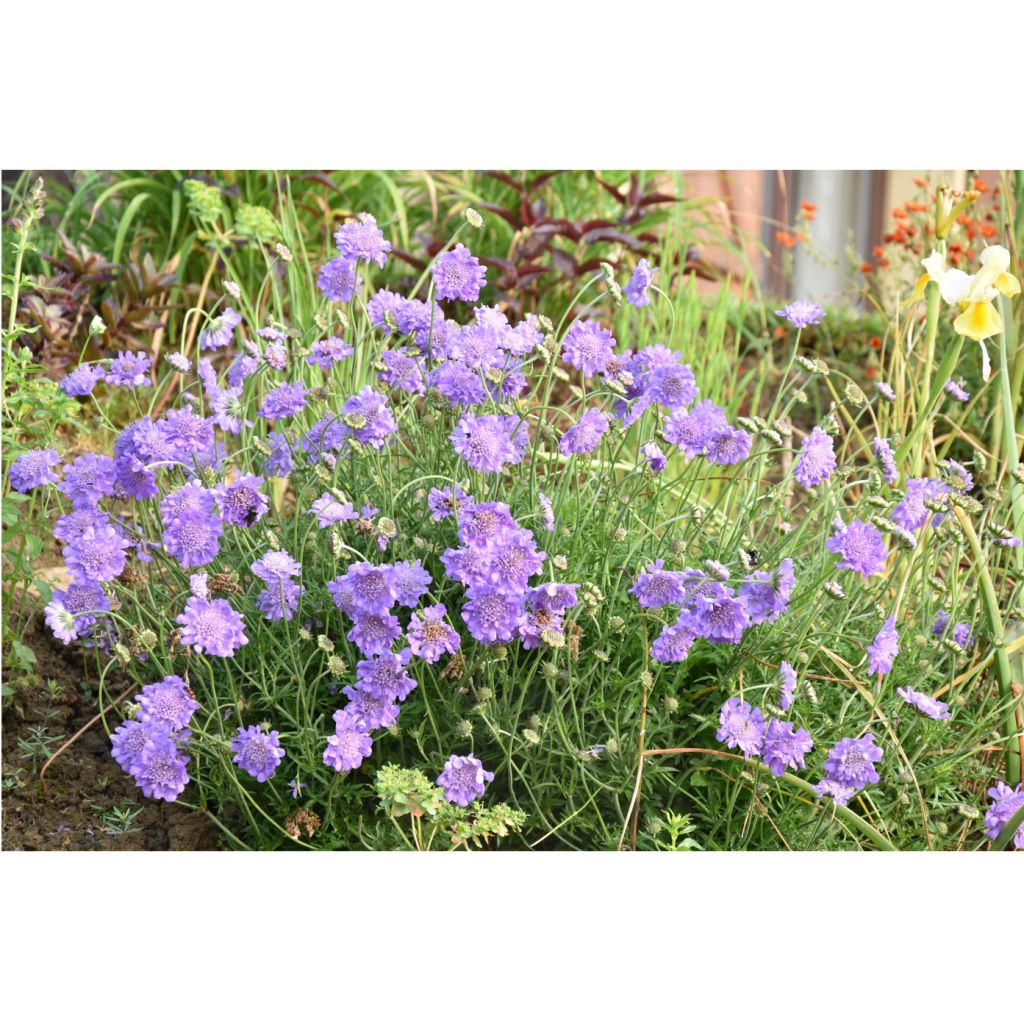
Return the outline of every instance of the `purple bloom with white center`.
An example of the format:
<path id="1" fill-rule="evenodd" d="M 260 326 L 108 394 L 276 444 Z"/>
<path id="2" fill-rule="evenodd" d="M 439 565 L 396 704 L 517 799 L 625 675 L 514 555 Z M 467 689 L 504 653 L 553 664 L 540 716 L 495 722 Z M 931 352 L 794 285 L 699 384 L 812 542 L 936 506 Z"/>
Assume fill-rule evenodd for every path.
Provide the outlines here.
<path id="1" fill-rule="evenodd" d="M 646 395 L 672 410 L 679 409 L 696 401 L 699 393 L 691 367 L 687 364 L 663 364 L 655 367 L 648 376 Z"/>
<path id="2" fill-rule="evenodd" d="M 392 334 L 392 329 L 386 322 L 385 313 L 391 313 L 397 323 L 399 316 L 399 312 L 408 301 L 402 296 L 386 289 L 378 289 L 367 303 L 367 311 L 371 323 L 387 335 Z"/>
<path id="3" fill-rule="evenodd" d="M 413 562 L 407 561 L 395 563 L 391 566 L 389 576 L 392 593 L 399 604 L 405 607 L 414 608 L 422 596 L 426 595 L 433 580 L 429 572 L 423 568 L 419 558 Z"/>
<path id="4" fill-rule="evenodd" d="M 309 512 L 317 517 L 318 527 L 323 529 L 340 522 L 353 520 L 359 518 L 351 502 L 341 502 L 326 491 L 322 496 L 311 504 Z"/>
<path id="5" fill-rule="evenodd" d="M 179 518 L 194 516 L 214 518 L 214 495 L 197 481 L 191 481 L 167 496 L 160 502 L 160 515 L 165 525 L 169 525 Z"/>
<path id="6" fill-rule="evenodd" d="M 781 680 L 781 684 L 779 692 L 779 707 L 784 711 L 788 711 L 792 705 L 797 684 L 797 674 L 788 661 L 783 660 L 780 665 L 779 673 Z"/>
<path id="7" fill-rule="evenodd" d="M 525 619 L 525 604 L 522 594 L 503 593 L 491 584 L 484 583 L 471 585 L 467 590 L 468 599 L 461 609 L 461 615 L 474 639 L 483 644 L 510 643 L 515 632 Z"/>
<path id="8" fill-rule="evenodd" d="M 356 260 L 339 256 L 325 263 L 319 273 L 317 285 L 326 298 L 334 302 L 350 302 L 355 292 L 362 287 L 362 277 L 356 271 L 357 264 Z"/>
<path id="9" fill-rule="evenodd" d="M 825 315 L 824 310 L 819 305 L 802 300 L 797 300 L 787 305 L 781 310 L 775 310 L 776 315 L 783 317 L 789 321 L 792 325 L 798 328 L 804 328 L 821 322 Z"/>
<path id="10" fill-rule="evenodd" d="M 944 385 L 945 391 L 952 397 L 961 402 L 965 403 L 970 400 L 970 393 L 966 391 L 963 385 L 963 381 L 958 382 L 948 378 Z"/>
<path id="11" fill-rule="evenodd" d="M 750 704 L 733 696 L 725 702 L 720 711 L 720 727 L 716 734 L 716 738 L 730 749 L 738 747 L 746 759 L 760 755 L 765 737 L 766 727 L 764 716 L 760 708 L 752 708 Z"/>
<path id="12" fill-rule="evenodd" d="M 529 427 L 519 416 L 485 415 L 481 416 L 467 415 L 461 418 L 450 436 L 455 451 L 462 456 L 470 467 L 482 473 L 497 473 L 506 465 L 515 465 L 521 462 L 529 441 Z"/>
<path id="13" fill-rule="evenodd" d="M 249 642 L 244 633 L 244 620 L 224 599 L 204 600 L 193 596 L 187 600 L 184 611 L 175 619 L 181 627 L 180 640 L 183 645 L 191 647 L 197 652 L 222 657 L 232 657 L 239 648 Z"/>
<path id="14" fill-rule="evenodd" d="M 872 524 L 856 518 L 846 525 L 837 517 L 833 524 L 833 534 L 826 542 L 826 549 L 841 556 L 836 568 L 848 569 L 860 574 L 866 581 L 871 575 L 884 572 L 888 555 L 882 533 Z"/>
<path id="15" fill-rule="evenodd" d="M 387 651 L 358 662 L 356 668 L 356 689 L 378 699 L 390 702 L 404 700 L 417 685 L 415 681 L 407 672 L 407 665 L 412 656 L 412 651 L 407 649 L 399 653 Z"/>
<path id="16" fill-rule="evenodd" d="M 563 455 L 580 454 L 586 454 L 594 450 L 599 444 L 609 425 L 608 419 L 603 412 L 595 408 L 590 408 L 582 416 L 578 422 L 568 429 L 559 441 L 559 450 Z"/>
<path id="17" fill-rule="evenodd" d="M 323 755 L 323 762 L 337 772 L 347 772 L 357 769 L 372 752 L 372 739 L 369 734 L 370 728 L 366 721 L 347 709 L 334 715 L 336 728 L 334 734 L 329 737 Z"/>
<path id="18" fill-rule="evenodd" d="M 470 501 L 469 496 L 456 484 L 454 487 L 446 487 L 442 489 L 432 488 L 427 496 L 427 504 L 434 522 L 439 522 L 456 514 L 457 509 L 462 508 Z"/>
<path id="19" fill-rule="evenodd" d="M 723 643 L 736 644 L 741 641 L 744 631 L 751 625 L 751 621 L 742 603 L 734 597 L 728 594 L 717 598 L 709 598 L 699 595 L 693 602 L 691 621 L 692 627 L 698 635 L 714 643 Z"/>
<path id="20" fill-rule="evenodd" d="M 704 400 L 689 410 L 679 409 L 673 411 L 665 422 L 663 437 L 670 444 L 677 446 L 687 458 L 694 458 L 702 454 L 710 438 L 720 431 L 728 427 L 728 422 L 723 410 L 708 400 Z"/>
<path id="21" fill-rule="evenodd" d="M 463 807 L 467 807 L 484 794 L 486 784 L 494 779 L 494 774 L 484 769 L 481 761 L 471 753 L 467 756 L 451 755 L 435 784 L 443 788 L 445 800 Z"/>
<path id="22" fill-rule="evenodd" d="M 485 389 L 478 372 L 459 362 L 448 362 L 430 373 L 429 383 L 454 405 L 478 405 L 485 399 Z"/>
<path id="23" fill-rule="evenodd" d="M 562 354 L 565 361 L 582 372 L 585 377 L 604 372 L 612 358 L 616 342 L 610 331 L 602 327 L 595 321 L 582 319 L 574 321 L 565 337 L 562 348 Z"/>
<path id="24" fill-rule="evenodd" d="M 354 435 L 359 442 L 379 450 L 383 448 L 389 435 L 397 429 L 397 425 L 388 407 L 387 398 L 366 385 L 356 396 L 350 397 L 341 409 Z M 361 426 L 351 426 L 356 416 L 365 421 Z"/>
<path id="25" fill-rule="evenodd" d="M 973 476 L 966 466 L 953 459 L 943 460 L 942 466 L 944 475 L 953 489 L 959 492 L 970 492 L 974 486 Z"/>
<path id="26" fill-rule="evenodd" d="M 293 384 L 283 384 L 271 390 L 266 396 L 263 403 L 258 411 L 258 415 L 266 419 L 277 419 L 290 417 L 296 415 L 307 403 L 306 395 L 308 390 L 300 381 Z"/>
<path id="27" fill-rule="evenodd" d="M 371 614 L 381 614 L 390 610 L 395 602 L 396 596 L 391 584 L 391 567 L 374 565 L 368 562 L 360 562 L 352 565 L 342 579 L 350 586 L 355 607 Z"/>
<path id="28" fill-rule="evenodd" d="M 67 609 L 61 599 L 54 596 L 44 609 L 44 617 L 46 623 L 57 638 L 67 645 L 79 637 L 81 627 L 73 613 Z"/>
<path id="29" fill-rule="evenodd" d="M 984 818 L 986 831 L 990 839 L 996 839 L 1015 814 L 1024 804 L 1024 784 L 1019 783 L 1012 789 L 1005 783 L 1001 781 L 986 791 L 992 802 Z M 1016 849 L 1024 849 L 1024 822 L 1014 835 L 1014 845 Z"/>
<path id="30" fill-rule="evenodd" d="M 898 634 L 895 625 L 895 616 L 889 616 L 868 648 L 870 674 L 887 674 L 891 671 L 894 660 L 899 652 Z"/>
<path id="31" fill-rule="evenodd" d="M 879 392 L 888 402 L 895 402 L 896 396 L 894 391 L 891 386 L 884 382 L 880 382 L 875 384 L 875 390 Z"/>
<path id="32" fill-rule="evenodd" d="M 795 585 L 795 576 L 792 559 L 786 558 L 781 561 L 777 570 L 772 573 L 765 571 L 756 571 L 739 587 L 738 596 L 753 624 L 774 623 L 786 609 Z"/>
<path id="33" fill-rule="evenodd" d="M 686 598 L 683 575 L 676 571 L 664 569 L 664 559 L 659 559 L 646 567 L 629 590 L 630 594 L 635 595 L 641 608 L 654 608 L 670 605 L 682 604 Z"/>
<path id="34" fill-rule="evenodd" d="M 462 244 L 458 243 L 453 249 L 442 253 L 436 258 L 432 271 L 436 297 L 441 300 L 460 300 L 473 303 L 478 300 L 481 289 L 485 283 L 486 271 L 477 258 Z"/>
<path id="35" fill-rule="evenodd" d="M 270 583 L 257 595 L 256 604 L 258 609 L 267 621 L 290 621 L 298 606 L 299 599 L 303 592 L 303 587 L 288 580 L 281 580 L 274 583 Z"/>
<path id="36" fill-rule="evenodd" d="M 908 686 L 896 689 L 897 694 L 908 704 L 914 707 L 933 720 L 945 720 L 951 717 L 947 704 L 925 694 L 919 692 Z"/>
<path id="37" fill-rule="evenodd" d="M 151 357 L 147 353 L 129 351 L 117 354 L 105 376 L 106 382 L 115 386 L 133 388 L 151 385 L 151 381 L 149 376 L 152 363 Z"/>
<path id="38" fill-rule="evenodd" d="M 391 243 L 384 239 L 382 231 L 378 228 L 376 220 L 371 214 L 364 212 L 358 215 L 357 220 L 345 223 L 337 229 L 334 236 L 337 248 L 341 256 L 353 261 L 360 259 L 374 262 L 382 269 L 385 265 L 386 259 L 392 248 Z"/>
<path id="39" fill-rule="evenodd" d="M 349 703 L 345 708 L 334 713 L 335 722 L 344 724 L 350 719 L 360 720 L 367 731 L 371 732 L 381 728 L 388 728 L 396 722 L 400 709 L 398 702 L 381 700 L 351 686 L 347 686 L 342 689 L 343 694 L 350 698 Z"/>
<path id="40" fill-rule="evenodd" d="M 878 783 L 879 777 L 874 765 L 883 759 L 883 750 L 875 744 L 873 734 L 868 733 L 860 739 L 844 738 L 827 752 L 824 768 L 826 777 L 843 786 L 859 791 L 869 784 Z"/>
<path id="41" fill-rule="evenodd" d="M 287 368 L 288 362 L 288 356 L 286 344 L 280 341 L 275 340 L 268 343 L 265 348 L 263 354 L 263 360 L 270 368 L 278 372 L 282 372 Z"/>
<path id="42" fill-rule="evenodd" d="M 801 452 L 793 472 L 794 479 L 805 489 L 809 489 L 829 479 L 837 464 L 832 437 L 816 425 L 811 433 L 803 440 Z"/>
<path id="43" fill-rule="evenodd" d="M 650 267 L 646 259 L 641 259 L 633 271 L 629 281 L 624 290 L 625 295 L 629 303 L 638 308 L 646 306 L 651 302 L 647 292 L 659 267 Z"/>
<path id="44" fill-rule="evenodd" d="M 762 747 L 762 758 L 774 777 L 781 777 L 787 768 L 798 770 L 805 768 L 804 756 L 814 748 L 814 742 L 809 733 L 803 728 L 795 729 L 793 723 L 772 719 L 767 726 Z"/>
<path id="45" fill-rule="evenodd" d="M 96 384 L 104 380 L 106 375 L 105 371 L 101 366 L 94 364 L 82 364 L 69 374 L 61 381 L 60 386 L 69 397 L 82 397 L 91 394 Z"/>
<path id="46" fill-rule="evenodd" d="M 692 627 L 688 613 L 684 612 L 679 617 L 678 621 L 673 625 L 665 626 L 662 631 L 652 644 L 650 652 L 652 659 L 660 663 L 673 663 L 685 660 L 697 634 Z"/>
<path id="47" fill-rule="evenodd" d="M 421 366 L 417 359 L 408 355 L 403 351 L 394 351 L 390 350 L 381 353 L 381 360 L 385 368 L 377 377 L 392 388 L 411 394 L 421 395 L 425 393 L 425 388 Z"/>
<path id="48" fill-rule="evenodd" d="M 346 343 L 341 336 L 333 336 L 328 338 L 319 340 L 313 343 L 307 361 L 311 365 L 318 366 L 326 372 L 330 371 L 334 365 L 354 355 L 354 348 Z"/>
<path id="49" fill-rule="evenodd" d="M 199 341 L 199 350 L 206 351 L 226 347 L 232 343 L 235 329 L 242 323 L 242 316 L 229 306 L 224 309 L 220 316 L 209 321 L 207 325 L 200 334 Z"/>
<path id="50" fill-rule="evenodd" d="M 895 461 L 895 455 L 886 438 L 876 437 L 872 445 L 874 453 L 882 468 L 885 481 L 891 486 L 899 480 L 899 473 Z"/>
<path id="51" fill-rule="evenodd" d="M 445 621 L 446 609 L 444 605 L 437 605 L 413 614 L 406 636 L 411 650 L 418 657 L 431 664 L 437 662 L 445 653 L 454 654 L 460 647 L 461 639 L 457 631 Z"/>
<path id="52" fill-rule="evenodd" d="M 660 475 L 664 471 L 666 464 L 666 458 L 662 450 L 654 441 L 644 444 L 641 448 L 641 453 L 647 461 L 648 465 L 653 472 Z"/>
<path id="53" fill-rule="evenodd" d="M 239 727 L 231 742 L 231 749 L 235 755 L 232 761 L 262 784 L 274 775 L 286 752 L 279 742 L 279 732 L 275 730 L 264 733 L 260 724 L 245 728 Z"/>
<path id="54" fill-rule="evenodd" d="M 255 475 L 243 475 L 232 483 L 219 485 L 214 491 L 223 521 L 231 525 L 247 528 L 252 526 L 266 515 L 269 510 L 269 499 L 260 489 L 264 482 L 263 478 Z"/>
<path id="55" fill-rule="evenodd" d="M 188 782 L 187 765 L 190 759 L 181 752 L 177 742 L 170 733 L 154 730 L 148 732 L 146 741 L 129 768 L 129 772 L 145 796 L 172 802 L 181 794 Z"/>
<path id="56" fill-rule="evenodd" d="M 137 699 L 140 706 L 138 720 L 143 723 L 155 723 L 164 725 L 173 731 L 185 729 L 189 724 L 195 711 L 201 706 L 189 693 L 183 679 L 176 675 L 167 675 L 160 681 L 146 685 L 140 692 Z"/>
<path id="57" fill-rule="evenodd" d="M 83 532 L 81 537 L 64 547 L 63 552 L 67 566 L 75 582 L 109 582 L 119 576 L 124 569 L 126 558 L 126 552 L 130 545 L 111 525 L 91 527 Z"/>
<path id="58" fill-rule="evenodd" d="M 100 584 L 85 581 L 84 583 L 70 583 L 66 589 L 55 589 L 45 609 L 45 620 L 57 638 L 66 644 L 88 634 L 97 622 L 96 612 L 109 611 L 109 604 Z"/>
<path id="59" fill-rule="evenodd" d="M 155 722 L 145 724 L 137 720 L 125 720 L 111 735 L 112 756 L 125 773 L 130 773 L 131 769 L 138 761 L 144 746 L 151 736 L 169 735 L 169 729 L 166 724 Z"/>
<path id="60" fill-rule="evenodd" d="M 62 462 L 59 455 L 55 449 L 34 449 L 22 453 L 9 468 L 8 478 L 13 489 L 23 493 L 44 485 L 58 482 L 60 478 L 52 471 Z"/>
<path id="61" fill-rule="evenodd" d="M 68 496 L 75 508 L 94 508 L 102 498 L 113 496 L 116 486 L 116 467 L 114 459 L 110 456 L 87 452 L 65 466 L 63 481 L 58 485 L 58 489 Z"/>
<path id="62" fill-rule="evenodd" d="M 271 550 L 252 563 L 251 569 L 256 576 L 270 585 L 294 577 L 298 577 L 301 573 L 301 566 L 288 552 L 281 550 Z"/>
<path id="63" fill-rule="evenodd" d="M 357 606 L 352 613 L 354 625 L 347 635 L 347 639 L 358 647 L 361 653 L 368 656 L 388 652 L 402 633 L 398 618 L 386 612 L 374 613 L 368 612 Z"/>
<path id="64" fill-rule="evenodd" d="M 749 454 L 752 442 L 752 435 L 741 429 L 728 426 L 711 434 L 705 446 L 705 455 L 709 462 L 720 465 L 733 465 L 745 459 Z"/>
<path id="65" fill-rule="evenodd" d="M 196 515 L 186 515 L 175 518 L 163 533 L 163 541 L 169 553 L 176 559 L 184 569 L 208 564 L 219 554 L 219 540 L 223 533 L 223 527 L 221 521 L 215 517 L 208 517 Z"/>
<path id="66" fill-rule="evenodd" d="M 906 480 L 906 496 L 894 509 L 891 517 L 893 522 L 907 530 L 913 532 L 923 527 L 931 514 L 924 501 L 934 501 L 950 491 L 949 485 L 939 479 L 920 478 Z"/>

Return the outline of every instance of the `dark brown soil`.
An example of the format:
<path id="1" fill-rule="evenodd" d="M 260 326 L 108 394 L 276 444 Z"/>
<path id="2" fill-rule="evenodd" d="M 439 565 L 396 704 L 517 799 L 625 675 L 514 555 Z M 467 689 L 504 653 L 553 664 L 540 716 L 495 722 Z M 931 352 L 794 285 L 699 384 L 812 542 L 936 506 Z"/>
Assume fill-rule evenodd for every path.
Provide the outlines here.
<path id="1" fill-rule="evenodd" d="M 37 618 L 21 640 L 36 653 L 36 679 L 25 681 L 5 672 L 5 682 L 16 691 L 4 709 L 2 725 L 3 751 L 2 847 L 6 850 L 212 850 L 220 848 L 217 831 L 200 815 L 180 806 L 146 799 L 111 757 L 108 738 L 100 721 L 76 741 L 45 773 L 45 792 L 38 778 L 47 754 L 27 752 L 19 741 L 33 745 L 33 731 L 45 727 L 45 740 L 54 751 L 97 713 L 96 683 L 90 678 L 93 664 L 74 648 L 62 646 Z M 111 810 L 117 807 L 138 812 L 129 826 L 133 831 L 118 835 L 112 827 Z M 127 678 L 114 676 L 108 690 L 119 695 L 130 685 Z M 51 680 L 59 684 L 55 692 L 47 683 Z"/>

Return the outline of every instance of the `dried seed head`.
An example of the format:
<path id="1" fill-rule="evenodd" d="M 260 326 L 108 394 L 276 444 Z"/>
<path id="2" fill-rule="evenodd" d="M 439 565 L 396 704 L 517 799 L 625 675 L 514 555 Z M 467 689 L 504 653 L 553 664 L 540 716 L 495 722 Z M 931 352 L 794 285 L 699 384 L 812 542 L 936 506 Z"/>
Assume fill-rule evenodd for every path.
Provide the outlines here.
<path id="1" fill-rule="evenodd" d="M 529 728 L 522 729 L 522 735 L 525 740 L 532 745 L 540 744 L 541 738 L 537 732 Z"/>
<path id="2" fill-rule="evenodd" d="M 678 711 L 679 707 L 679 701 L 674 697 L 666 694 L 662 699 L 662 705 L 665 712 L 670 715 Z"/>
<path id="3" fill-rule="evenodd" d="M 625 620 L 620 616 L 611 616 L 608 621 L 608 626 L 609 632 L 616 634 L 621 633 L 625 627 Z"/>
<path id="4" fill-rule="evenodd" d="M 835 581 L 826 581 L 823 585 L 823 589 L 830 598 L 837 600 L 843 600 L 846 596 L 845 592 L 840 584 Z"/>
<path id="5" fill-rule="evenodd" d="M 465 212 L 465 217 L 470 226 L 476 229 L 480 229 L 483 225 L 483 218 L 474 208 L 467 208 Z"/>
<path id="6" fill-rule="evenodd" d="M 565 571 L 568 566 L 568 562 L 565 556 L 560 555 L 553 557 L 552 562 L 554 567 L 560 571 Z"/>
<path id="7" fill-rule="evenodd" d="M 329 672 L 334 676 L 339 678 L 346 674 L 347 668 L 344 659 L 337 655 L 332 655 L 327 662 Z"/>

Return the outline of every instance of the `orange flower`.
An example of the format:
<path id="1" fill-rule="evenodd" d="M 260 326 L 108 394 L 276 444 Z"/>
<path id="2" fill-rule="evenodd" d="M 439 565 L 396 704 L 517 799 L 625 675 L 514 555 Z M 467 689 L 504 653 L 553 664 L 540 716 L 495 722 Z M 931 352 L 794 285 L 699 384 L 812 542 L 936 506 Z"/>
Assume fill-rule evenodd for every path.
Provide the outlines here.
<path id="1" fill-rule="evenodd" d="M 880 337 L 874 336 L 869 339 L 869 345 L 876 349 L 881 349 L 881 342 Z"/>
<path id="2" fill-rule="evenodd" d="M 982 236 L 986 238 L 994 238 L 998 233 L 997 228 L 990 224 L 983 224 L 979 226 L 979 230 Z"/>
<path id="3" fill-rule="evenodd" d="M 863 262 L 860 267 L 860 271 L 865 274 L 871 273 L 873 269 L 872 265 L 868 262 Z"/>
<path id="4" fill-rule="evenodd" d="M 883 258 L 878 261 L 878 268 L 888 268 L 890 264 L 890 260 Z"/>
<path id="5" fill-rule="evenodd" d="M 776 232 L 776 240 L 785 247 L 791 249 L 796 245 L 797 241 L 796 237 L 788 232 L 780 230 Z"/>
<path id="6" fill-rule="evenodd" d="M 913 183 L 920 188 L 928 188 L 928 182 L 920 177 L 915 177 L 911 179 Z"/>
<path id="7" fill-rule="evenodd" d="M 980 192 L 984 192 L 988 191 L 988 187 L 984 180 L 980 177 L 975 177 L 973 184 L 973 190 Z"/>
<path id="8" fill-rule="evenodd" d="M 917 212 L 926 212 L 929 208 L 927 204 L 918 202 L 913 202 L 909 201 L 905 203 L 905 207 L 908 211 Z"/>
<path id="9" fill-rule="evenodd" d="M 908 215 L 904 209 L 897 207 L 890 212 L 892 216 L 897 219 L 906 219 Z"/>
<path id="10" fill-rule="evenodd" d="M 869 366 L 866 371 L 866 375 L 869 380 L 873 380 L 877 376 L 878 372 L 877 368 L 873 366 Z"/>

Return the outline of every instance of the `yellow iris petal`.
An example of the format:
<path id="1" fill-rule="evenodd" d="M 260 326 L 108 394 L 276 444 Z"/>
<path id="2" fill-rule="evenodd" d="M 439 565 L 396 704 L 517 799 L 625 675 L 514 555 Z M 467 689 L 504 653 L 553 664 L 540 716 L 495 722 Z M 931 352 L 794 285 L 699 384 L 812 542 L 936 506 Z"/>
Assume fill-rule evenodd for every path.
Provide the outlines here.
<path id="1" fill-rule="evenodd" d="M 1021 293 L 1021 286 L 1017 278 L 1004 271 L 998 276 L 994 282 L 994 287 L 1009 299 Z"/>
<path id="2" fill-rule="evenodd" d="M 926 286 L 931 277 L 926 273 L 920 276 L 916 283 L 910 299 L 911 303 L 919 301 L 924 297 Z"/>
<path id="3" fill-rule="evenodd" d="M 968 303 L 961 314 L 954 321 L 954 330 L 961 335 L 980 341 L 999 333 L 1002 329 L 1002 320 L 990 301 Z"/>

